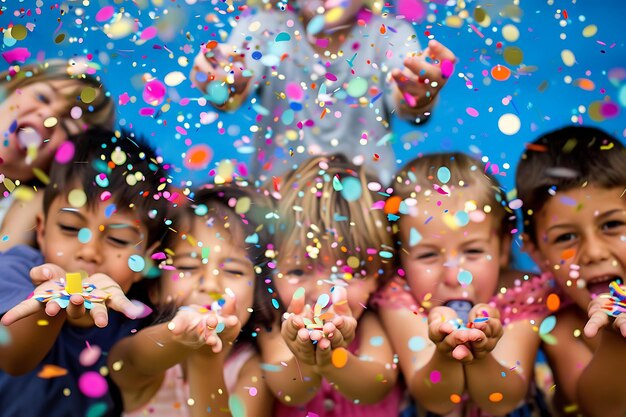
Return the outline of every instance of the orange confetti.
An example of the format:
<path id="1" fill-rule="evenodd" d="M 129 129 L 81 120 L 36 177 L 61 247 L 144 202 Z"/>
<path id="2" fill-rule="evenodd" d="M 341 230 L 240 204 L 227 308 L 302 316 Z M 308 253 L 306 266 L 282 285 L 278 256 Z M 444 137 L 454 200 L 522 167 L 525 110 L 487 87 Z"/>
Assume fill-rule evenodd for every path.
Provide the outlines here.
<path id="1" fill-rule="evenodd" d="M 571 258 L 575 256 L 576 252 L 576 250 L 572 248 L 569 249 L 562 251 L 561 255 L 561 259 L 566 260 Z"/>
<path id="2" fill-rule="evenodd" d="M 336 348 L 332 353 L 332 355 L 331 360 L 333 365 L 337 368 L 342 368 L 346 366 L 348 359 L 348 351 L 344 348 Z"/>
<path id="3" fill-rule="evenodd" d="M 69 372 L 65 369 L 55 365 L 45 364 L 41 370 L 38 374 L 38 377 L 45 379 L 49 379 L 66 375 Z"/>
<path id="4" fill-rule="evenodd" d="M 583 78 L 579 78 L 574 81 L 573 84 L 586 91 L 592 91 L 595 89 L 595 85 L 593 81 L 589 79 Z"/>
<path id="5" fill-rule="evenodd" d="M 499 64 L 497 65 L 491 69 L 491 75 L 495 80 L 500 81 L 505 81 L 511 76 L 511 72 L 510 69 L 505 66 Z"/>
<path id="6" fill-rule="evenodd" d="M 551 311 L 556 311 L 559 309 L 560 303 L 560 299 L 558 295 L 553 293 L 554 294 L 549 294 L 546 301 L 547 308 Z"/>
<path id="7" fill-rule="evenodd" d="M 273 177 L 273 187 L 275 192 L 279 192 L 280 178 L 278 177 Z"/>
<path id="8" fill-rule="evenodd" d="M 320 119 L 323 119 L 327 113 L 328 112 L 328 108 L 324 108 L 320 117 Z"/>
<path id="9" fill-rule="evenodd" d="M 208 49 L 212 49 L 218 46 L 218 42 L 214 40 L 210 40 L 206 45 L 207 50 Z"/>
<path id="10" fill-rule="evenodd" d="M 491 402 L 500 402 L 503 398 L 503 394 L 499 392 L 494 392 L 489 395 L 489 397 L 488 397 Z"/>
<path id="11" fill-rule="evenodd" d="M 452 394 L 450 397 L 451 402 L 455 404 L 459 404 L 460 403 L 462 399 L 460 395 L 456 394 Z"/>
<path id="12" fill-rule="evenodd" d="M 384 208 L 384 212 L 387 214 L 396 214 L 399 210 L 402 199 L 398 196 L 392 196 L 386 200 Z"/>
<path id="13" fill-rule="evenodd" d="M 383 23 L 380 28 L 380 32 L 381 34 L 385 34 L 386 32 L 386 27 Z"/>

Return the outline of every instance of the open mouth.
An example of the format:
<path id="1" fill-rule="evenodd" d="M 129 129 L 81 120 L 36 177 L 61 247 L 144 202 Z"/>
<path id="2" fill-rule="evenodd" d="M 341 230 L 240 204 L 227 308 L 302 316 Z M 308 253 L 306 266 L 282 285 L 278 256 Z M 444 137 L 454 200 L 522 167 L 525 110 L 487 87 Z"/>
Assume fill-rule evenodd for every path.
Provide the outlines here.
<path id="1" fill-rule="evenodd" d="M 589 292 L 593 298 L 601 294 L 610 292 L 609 287 L 609 283 L 616 281 L 620 284 L 624 282 L 622 278 L 618 276 L 614 275 L 608 275 L 606 276 L 598 277 L 590 279 L 586 283 L 586 287 Z"/>
<path id="2" fill-rule="evenodd" d="M 454 310 L 459 318 L 465 323 L 467 323 L 469 319 L 469 311 L 473 308 L 473 304 L 470 300 L 464 299 L 455 299 L 446 301 L 443 305 L 450 308 Z"/>
<path id="3" fill-rule="evenodd" d="M 30 126 L 25 126 L 17 128 L 17 142 L 19 147 L 22 151 L 26 151 L 30 149 L 38 149 L 43 143 L 43 138 L 39 131 Z"/>

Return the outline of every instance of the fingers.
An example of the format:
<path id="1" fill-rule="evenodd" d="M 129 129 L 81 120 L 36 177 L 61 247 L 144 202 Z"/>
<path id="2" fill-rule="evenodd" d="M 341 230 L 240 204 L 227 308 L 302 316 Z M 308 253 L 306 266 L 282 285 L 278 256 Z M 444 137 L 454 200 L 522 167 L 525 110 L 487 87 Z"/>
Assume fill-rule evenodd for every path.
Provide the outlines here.
<path id="1" fill-rule="evenodd" d="M 299 287 L 294 293 L 291 301 L 287 309 L 288 312 L 293 313 L 298 315 L 302 313 L 305 307 L 305 290 L 303 287 Z"/>
<path id="2" fill-rule="evenodd" d="M 93 307 L 89 311 L 92 318 L 96 326 L 100 328 L 106 327 L 108 323 L 108 314 L 107 309 L 105 305 L 100 303 L 93 303 Z"/>
<path id="3" fill-rule="evenodd" d="M 33 298 L 31 298 L 21 302 L 17 305 L 5 313 L 1 320 L 1 323 L 6 326 L 8 326 L 19 320 L 29 316 L 38 313 L 41 309 L 41 303 Z"/>
<path id="4" fill-rule="evenodd" d="M 347 300 L 347 291 L 345 287 L 335 286 L 331 292 L 331 295 L 333 303 L 332 308 L 335 314 L 342 316 L 347 316 L 351 317 L 353 316 Z"/>
<path id="5" fill-rule="evenodd" d="M 236 315 L 237 309 L 236 302 L 236 298 L 232 290 L 228 289 L 226 290 L 227 296 L 226 298 L 225 296 L 225 302 L 223 306 L 222 305 L 221 315 L 223 316 L 227 316 Z"/>
<path id="6" fill-rule="evenodd" d="M 454 348 L 452 352 L 452 356 L 453 358 L 465 363 L 471 361 L 473 358 L 471 351 L 464 345 L 459 345 Z"/>
<path id="7" fill-rule="evenodd" d="M 323 339 L 318 342 L 317 347 L 315 351 L 316 361 L 317 366 L 324 366 L 332 362 L 332 352 L 333 350 L 331 341 L 328 339 Z"/>
<path id="8" fill-rule="evenodd" d="M 621 334 L 622 336 L 626 338 L 626 313 L 621 313 L 615 320 L 613 324 L 613 327 L 618 330 Z"/>
<path id="9" fill-rule="evenodd" d="M 591 313 L 589 320 L 585 326 L 583 331 L 586 337 L 590 338 L 595 337 L 600 329 L 608 325 L 610 321 L 610 317 L 603 311 L 598 308 L 595 312 Z"/>
<path id="10" fill-rule="evenodd" d="M 143 311 L 142 307 L 134 304 L 130 301 L 119 287 L 115 288 L 111 288 L 109 291 L 110 297 L 106 302 L 106 305 L 110 308 L 119 312 L 123 313 L 127 317 L 131 319 L 136 319 Z M 95 305 L 100 303 L 92 303 Z"/>
<path id="11" fill-rule="evenodd" d="M 76 319 L 80 318 L 84 316 L 86 311 L 83 296 L 80 294 L 71 294 L 69 302 L 66 308 L 67 317 L 71 319 Z M 46 308 L 47 313 L 49 308 Z"/>
<path id="12" fill-rule="evenodd" d="M 37 286 L 47 281 L 60 278 L 65 276 L 66 272 L 64 269 L 55 264 L 47 263 L 42 265 L 35 267 L 30 270 L 30 275 L 33 285 Z"/>
<path id="13" fill-rule="evenodd" d="M 452 62 L 452 63 L 456 62 L 456 57 L 452 51 L 439 42 L 435 40 L 429 40 L 428 46 L 424 52 L 424 56 L 428 56 L 442 63 L 447 60 Z"/>
<path id="14" fill-rule="evenodd" d="M 288 317 L 282 324 L 281 329 L 281 333 L 284 339 L 288 341 L 295 341 L 299 330 L 304 329 L 304 323 L 301 316 L 295 314 Z"/>

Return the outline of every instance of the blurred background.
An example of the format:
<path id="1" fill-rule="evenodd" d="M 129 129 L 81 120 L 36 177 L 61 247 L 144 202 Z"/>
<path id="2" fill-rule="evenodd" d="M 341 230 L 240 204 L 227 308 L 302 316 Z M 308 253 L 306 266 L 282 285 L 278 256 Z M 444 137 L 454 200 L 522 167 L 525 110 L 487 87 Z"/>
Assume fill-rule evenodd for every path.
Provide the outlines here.
<path id="1" fill-rule="evenodd" d="M 373 7 L 377 13 L 389 14 L 390 25 L 397 16 L 411 22 L 422 45 L 435 38 L 452 50 L 458 58 L 455 72 L 441 93 L 430 121 L 419 126 L 394 119 L 392 141 L 399 165 L 422 153 L 445 150 L 460 150 L 481 158 L 498 177 L 511 198 L 515 196 L 514 177 L 516 163 L 526 144 L 542 133 L 567 124 L 596 125 L 623 140 L 626 135 L 626 57 L 624 27 L 626 4 L 623 0 L 605 0 L 600 3 L 587 0 L 497 0 L 459 1 L 396 0 L 388 2 L 375 1 Z M 204 41 L 225 41 L 237 18 L 253 2 L 235 1 L 232 8 L 223 0 L 81 0 L 77 1 L 39 0 L 0 0 L 0 24 L 2 40 L 0 66 L 3 71 L 14 56 L 28 57 L 28 61 L 55 58 L 73 59 L 77 66 L 99 74 L 118 104 L 117 117 L 119 126 L 128 127 L 148 137 L 175 168 L 175 179 L 179 186 L 190 186 L 212 181 L 220 161 L 227 159 L 236 162 L 232 166 L 248 162 L 253 149 L 250 145 L 256 111 L 248 102 L 235 114 L 219 113 L 209 106 L 188 79 L 192 61 Z M 522 267 L 531 267 L 530 263 L 518 254 L 518 261 Z"/>

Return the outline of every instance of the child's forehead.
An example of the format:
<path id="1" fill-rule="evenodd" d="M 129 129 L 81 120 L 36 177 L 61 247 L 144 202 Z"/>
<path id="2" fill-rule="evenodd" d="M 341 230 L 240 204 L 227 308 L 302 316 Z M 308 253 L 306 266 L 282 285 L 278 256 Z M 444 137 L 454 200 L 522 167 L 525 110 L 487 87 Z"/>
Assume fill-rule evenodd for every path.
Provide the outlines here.
<path id="1" fill-rule="evenodd" d="M 50 206 L 50 210 L 51 214 L 62 213 L 74 213 L 87 220 L 96 218 L 108 220 L 112 223 L 127 223 L 139 227 L 143 226 L 141 219 L 131 208 L 118 206 L 113 199 L 102 201 L 100 199 L 88 200 L 87 194 L 80 188 L 75 188 L 70 190 L 66 193 L 57 195 L 53 200 Z"/>

